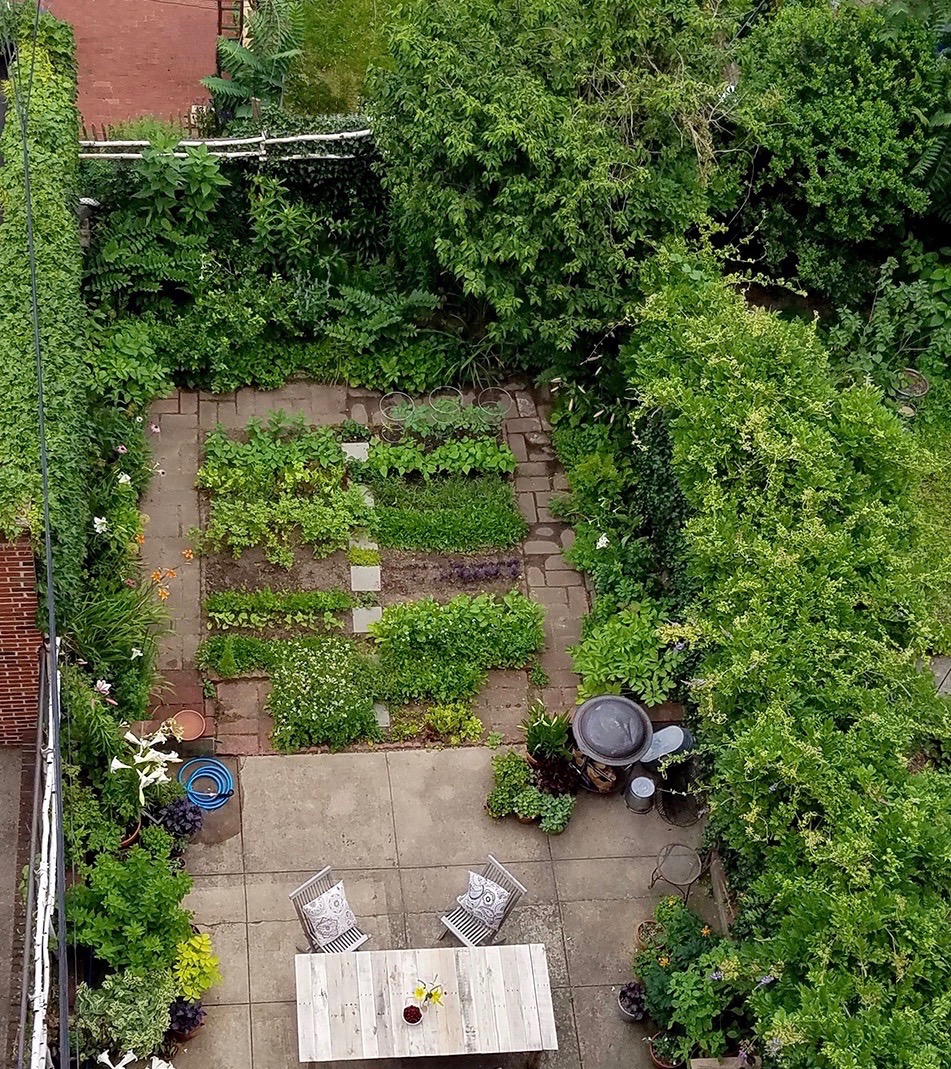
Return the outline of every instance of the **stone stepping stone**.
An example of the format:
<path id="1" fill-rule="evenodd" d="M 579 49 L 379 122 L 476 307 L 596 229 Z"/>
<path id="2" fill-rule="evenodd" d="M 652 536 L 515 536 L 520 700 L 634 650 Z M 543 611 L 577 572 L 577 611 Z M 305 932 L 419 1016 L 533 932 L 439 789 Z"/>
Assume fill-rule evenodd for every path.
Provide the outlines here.
<path id="1" fill-rule="evenodd" d="M 368 633 L 370 624 L 379 621 L 382 616 L 382 608 L 378 606 L 372 607 L 356 607 L 352 609 L 352 626 L 354 634 L 364 634 Z"/>
<path id="2" fill-rule="evenodd" d="M 364 441 L 362 442 L 347 442 L 342 444 L 342 448 L 347 458 L 363 461 L 367 460 L 370 446 L 369 442 Z"/>
<path id="3" fill-rule="evenodd" d="M 382 728 L 386 728 L 390 726 L 390 715 L 388 707 L 379 701 L 373 704 L 373 709 L 378 726 Z"/>
<path id="4" fill-rule="evenodd" d="M 379 548 L 378 544 L 365 533 L 361 533 L 353 536 L 349 539 L 349 546 L 353 548 L 366 549 L 373 549 L 375 550 Z"/>
<path id="5" fill-rule="evenodd" d="M 354 565 L 350 569 L 350 580 L 351 590 L 355 592 L 381 591 L 381 570 L 379 565 L 368 566 Z"/>

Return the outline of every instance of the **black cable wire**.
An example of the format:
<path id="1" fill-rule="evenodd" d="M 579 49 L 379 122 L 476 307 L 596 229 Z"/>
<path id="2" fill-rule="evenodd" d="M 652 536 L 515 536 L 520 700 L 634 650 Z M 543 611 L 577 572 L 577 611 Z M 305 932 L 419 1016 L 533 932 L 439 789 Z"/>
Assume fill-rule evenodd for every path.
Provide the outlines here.
<path id="1" fill-rule="evenodd" d="M 52 747 L 57 851 L 56 891 L 58 920 L 57 937 L 59 1020 L 59 1065 L 65 1069 L 69 1063 L 67 944 L 65 900 L 65 847 L 63 821 L 60 690 L 55 582 L 50 518 L 49 473 L 43 377 L 43 358 L 39 314 L 36 257 L 30 174 L 29 127 L 30 111 L 39 33 L 40 10 L 38 0 L 34 0 L 35 6 L 31 37 L 30 67 L 25 96 L 22 91 L 18 53 L 10 71 L 22 150 L 24 201 L 31 295 L 30 299 L 37 388 L 37 414 L 42 493 L 49 667 L 48 673 L 53 731 L 48 743 Z"/>

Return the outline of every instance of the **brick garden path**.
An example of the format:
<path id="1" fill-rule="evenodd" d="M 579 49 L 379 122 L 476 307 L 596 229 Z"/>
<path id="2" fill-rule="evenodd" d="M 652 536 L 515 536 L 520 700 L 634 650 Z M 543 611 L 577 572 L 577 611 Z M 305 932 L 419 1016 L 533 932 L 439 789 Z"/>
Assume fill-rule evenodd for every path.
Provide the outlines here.
<path id="1" fill-rule="evenodd" d="M 275 392 L 244 389 L 225 395 L 182 390 L 152 406 L 151 421 L 158 430 L 151 435 L 156 473 L 141 507 L 148 518 L 143 555 L 147 570 L 174 568 L 178 577 L 169 581 L 169 608 L 173 631 L 162 641 L 159 668 L 170 686 L 154 702 L 153 715 L 161 719 L 184 707 L 203 708 L 221 753 L 237 755 L 267 752 L 269 723 L 262 712 L 266 683 L 245 681 L 219 685 L 222 719 L 216 726 L 214 701 L 203 699 L 200 676 L 193 665 L 196 648 L 206 633 L 201 620 L 202 563 L 199 557 L 189 562 L 183 554 L 190 546 L 188 531 L 199 524 L 199 500 L 195 485 L 203 436 L 218 423 L 233 430 L 276 409 L 303 414 L 314 424 L 334 424 L 348 418 L 373 423 L 378 414 L 379 393 L 294 380 Z M 517 407 L 505 422 L 505 435 L 519 463 L 514 482 L 519 506 L 531 528 L 521 548 L 528 594 L 546 608 L 546 649 L 539 659 L 550 684 L 536 695 L 553 711 L 572 707 L 577 683 L 566 648 L 579 640 L 581 620 L 588 608 L 588 596 L 580 575 L 569 567 L 562 554 L 574 534 L 551 516 L 551 497 L 568 487 L 552 449 L 549 432 L 550 399 L 545 391 L 512 388 Z M 524 672 L 493 672 L 474 705 L 487 727 L 511 736 L 527 710 L 531 696 Z"/>

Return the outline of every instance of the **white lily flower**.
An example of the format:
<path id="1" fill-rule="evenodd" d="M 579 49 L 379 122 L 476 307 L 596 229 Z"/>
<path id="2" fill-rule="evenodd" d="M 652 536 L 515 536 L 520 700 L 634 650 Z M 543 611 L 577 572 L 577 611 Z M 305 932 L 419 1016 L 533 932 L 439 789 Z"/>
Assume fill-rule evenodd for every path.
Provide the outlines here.
<path id="1" fill-rule="evenodd" d="M 122 762 L 118 758 L 114 757 L 110 765 L 110 772 L 115 772 L 121 769 L 129 769 L 131 766 Z"/>
<path id="2" fill-rule="evenodd" d="M 136 1055 L 131 1051 L 126 1052 L 120 1061 L 113 1063 L 109 1051 L 104 1051 L 97 1057 L 97 1062 L 101 1063 L 111 1069 L 123 1069 L 136 1060 Z"/>
<path id="3" fill-rule="evenodd" d="M 118 474 L 117 480 L 120 485 L 127 486 L 131 484 L 131 476 L 127 473 L 123 473 Z"/>
<path id="4" fill-rule="evenodd" d="M 131 651 L 130 659 L 135 660 L 139 658 L 143 657 L 143 650 L 137 647 L 133 647 Z"/>

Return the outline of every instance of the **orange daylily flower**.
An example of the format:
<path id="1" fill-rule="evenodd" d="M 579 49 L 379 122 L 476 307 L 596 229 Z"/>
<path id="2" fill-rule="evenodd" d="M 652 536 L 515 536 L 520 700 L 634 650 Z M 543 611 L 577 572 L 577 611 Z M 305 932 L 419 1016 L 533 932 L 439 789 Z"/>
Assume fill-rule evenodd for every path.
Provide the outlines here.
<path id="1" fill-rule="evenodd" d="M 136 536 L 136 541 L 139 545 L 143 545 L 145 541 L 145 535 L 139 532 Z"/>
<path id="2" fill-rule="evenodd" d="M 158 597 L 163 601 L 167 600 L 169 596 L 169 590 L 166 588 L 159 588 L 158 593 Z"/>
<path id="3" fill-rule="evenodd" d="M 183 558 L 187 561 L 191 561 L 194 557 L 194 553 L 192 549 L 187 548 L 182 551 Z"/>
<path id="4" fill-rule="evenodd" d="M 152 581 L 157 583 L 161 581 L 163 577 L 163 572 L 156 570 L 152 572 L 150 577 Z"/>

